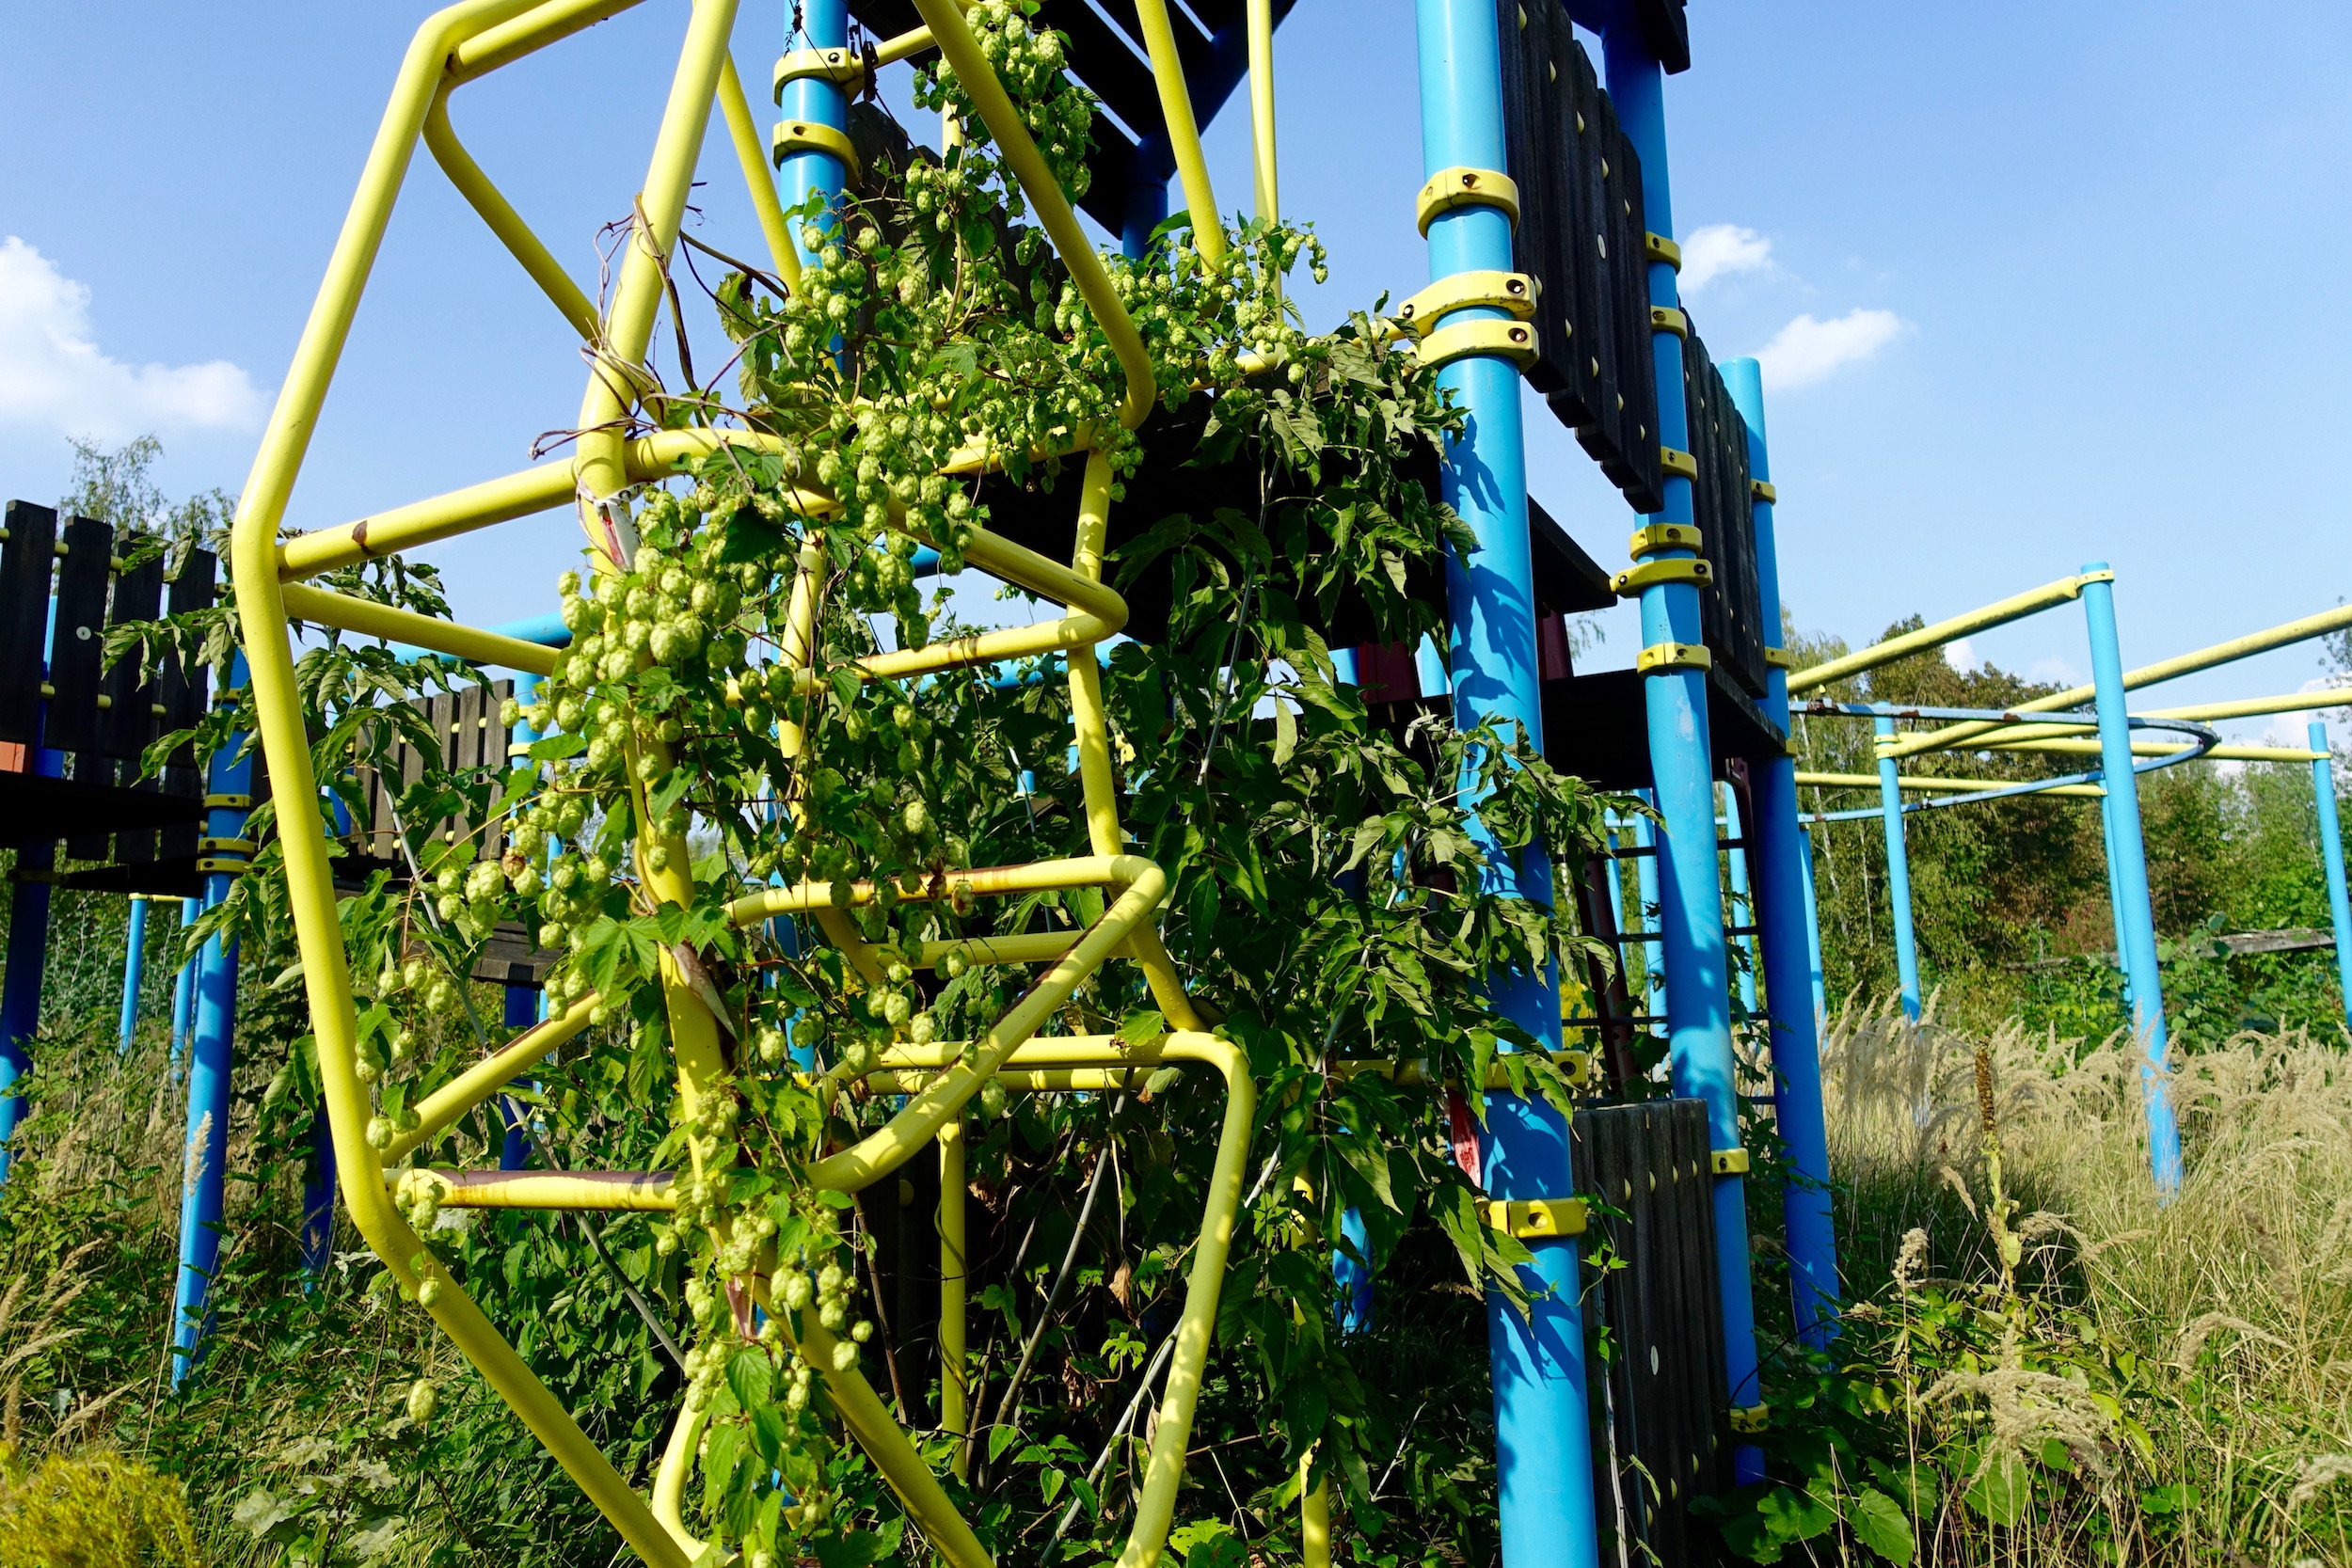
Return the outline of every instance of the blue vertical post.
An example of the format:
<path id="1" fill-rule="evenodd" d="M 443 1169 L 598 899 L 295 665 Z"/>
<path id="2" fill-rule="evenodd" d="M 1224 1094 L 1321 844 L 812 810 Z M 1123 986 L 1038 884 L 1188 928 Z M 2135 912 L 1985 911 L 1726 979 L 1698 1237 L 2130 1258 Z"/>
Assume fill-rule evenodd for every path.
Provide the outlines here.
<path id="1" fill-rule="evenodd" d="M 502 1170 L 521 1170 L 529 1164 L 529 1148 L 525 1105 L 510 1096 L 501 1095 L 499 1101 L 503 1129 L 500 1164 Z M 503 1022 L 511 1029 L 527 1029 L 538 1021 L 542 992 L 529 987 L 509 985 L 505 990 Z M 535 700 L 542 678 L 525 671 L 516 673 L 514 689 L 515 700 L 528 708 Z M 528 747 L 542 736 L 528 721 L 517 721 L 512 732 L 512 744 Z"/>
<path id="2" fill-rule="evenodd" d="M 2352 895 L 2347 895 L 2347 878 L 2337 801 L 2332 782 L 2329 740 L 2325 721 L 2312 721 L 2307 730 L 2310 749 L 2319 754 L 2312 763 L 2315 801 L 2324 871 L 2329 898 L 2340 990 L 2348 1028 L 2352 1028 Z"/>
<path id="3" fill-rule="evenodd" d="M 332 1261 L 337 1166 L 329 1119 L 323 1101 L 314 1113 L 305 1178 L 303 1220 L 298 1239 L 302 1268 L 310 1277 L 304 1288 L 324 1275 Z"/>
<path id="4" fill-rule="evenodd" d="M 1922 1006 L 1898 764 L 1894 758 L 1882 754 L 1878 760 L 1886 849 L 1886 876 L 1898 966 L 1901 1004 L 1907 1017 L 1915 1021 L 1921 1016 Z M 1883 742 L 1893 738 L 1897 731 L 1893 718 L 1882 715 L 1874 720 L 1874 730 Z"/>
<path id="5" fill-rule="evenodd" d="M 189 1058 L 186 1133 L 182 1151 L 183 1182 L 179 1265 L 175 1291 L 173 1385 L 176 1388 L 201 1359 L 210 1283 L 219 1249 L 230 1115 L 238 946 L 216 932 L 205 942 L 197 962 L 193 1026 Z M 237 732 L 211 755 L 208 776 L 208 837 L 227 841 L 242 839 L 248 806 L 251 785 L 252 757 L 236 758 L 246 736 Z M 233 874 L 216 865 L 206 874 L 208 905 L 217 905 L 230 892 Z M 241 653 L 233 660 L 229 685 L 233 689 L 247 679 Z"/>
<path id="6" fill-rule="evenodd" d="M 828 203 L 838 208 L 844 169 L 834 154 L 804 149 L 786 154 L 775 180 L 787 213 L 821 190 Z M 844 131 L 850 128 L 850 94 L 841 85 L 819 76 L 799 76 L 785 84 L 781 107 L 787 119 L 801 119 Z M 800 0 L 790 13 L 801 18 L 800 37 L 792 37 L 787 22 L 784 46 L 787 55 L 797 49 L 841 49 L 850 42 L 850 12 L 843 0 Z M 802 244 L 797 222 L 791 238 L 804 263 L 816 261 L 817 252 Z"/>
<path id="7" fill-rule="evenodd" d="M 127 1053 L 133 1042 L 137 1020 L 139 991 L 141 988 L 149 900 L 144 895 L 131 895 L 127 930 L 123 990 L 119 1023 L 119 1053 Z"/>
<path id="8" fill-rule="evenodd" d="M 1800 833 L 1797 843 L 1804 851 L 1796 865 L 1804 878 L 1804 944 L 1813 960 L 1813 1022 L 1816 1035 L 1829 1024 L 1829 982 L 1821 968 L 1821 901 L 1813 894 L 1813 833 L 1808 831 Z"/>
<path id="9" fill-rule="evenodd" d="M 24 1101 L 12 1087 L 31 1067 L 29 1044 L 38 1033 L 45 965 L 52 886 L 44 879 L 19 879 L 13 887 L 5 982 L 0 982 L 0 1185 L 5 1183 L 9 1166 L 9 1143 L 24 1114 Z M 28 844 L 18 850 L 17 868 L 20 876 L 42 877 L 55 867 L 56 841 L 46 840 Z M 63 754 L 37 745 L 31 747 L 33 770 L 41 777 L 62 777 Z"/>
<path id="10" fill-rule="evenodd" d="M 1639 905 L 1636 928 L 1647 936 L 1643 945 L 1645 968 L 1643 995 L 1644 1012 L 1654 1020 L 1662 1017 L 1666 1011 L 1664 950 L 1660 936 L 1662 925 L 1657 831 L 1653 822 L 1645 814 L 1635 816 L 1633 830 L 1636 848 L 1635 878 Z M 1646 802 L 1652 800 L 1651 791 L 1636 792 Z"/>
<path id="11" fill-rule="evenodd" d="M 1509 359 L 1477 354 L 1444 365 L 1438 379 L 1468 412 L 1467 427 L 1447 451 L 1441 472 L 1443 497 L 1474 533 L 1476 565 L 1449 552 L 1447 578 L 1450 673 L 1456 724 L 1515 721 L 1540 750 L 1542 732 L 1518 372 Z M 1578 1241 L 1532 1238 L 1531 1312 L 1525 1319 L 1496 1292 L 1487 1297 L 1490 1370 L 1495 1402 L 1502 1559 L 1505 1568 L 1590 1568 L 1597 1560 Z M 1416 0 L 1417 47 L 1424 175 L 1457 166 L 1506 172 L 1496 8 L 1489 0 Z M 1571 1192 L 1566 1122 L 1546 1103 L 1499 1092 L 1487 1096 L 1481 1167 L 1489 1195 L 1502 1199 L 1564 1198 Z M 1511 219 L 1497 207 L 1471 204 L 1439 214 L 1426 230 L 1431 277 L 1513 268 Z M 1549 1050 L 1561 1040 L 1556 972 L 1548 967 L 1535 973 L 1498 972 L 1486 977 L 1495 1004 Z M 1548 850 L 1531 844 L 1515 863 L 1489 846 L 1489 884 L 1548 905 L 1552 895 Z M 1502 317 L 1502 312 L 1473 307 L 1463 318 Z"/>
<path id="12" fill-rule="evenodd" d="M 1790 1169 L 1782 1199 L 1795 1321 L 1801 1341 L 1815 1349 L 1824 1348 L 1834 1329 L 1838 1297 L 1838 1274 L 1819 1053 L 1819 1028 L 1824 1006 L 1808 833 L 1800 819 L 1794 757 L 1785 754 L 1749 763 L 1752 819 L 1746 826 L 1756 882 L 1754 923 L 1759 927 L 1774 1085 L 1775 1120 Z M 1718 367 L 1747 428 L 1752 512 L 1765 646 L 1775 651 L 1783 645 L 1775 526 L 1760 369 L 1755 358 L 1740 358 Z M 1786 666 L 1770 663 L 1764 716 L 1787 734 L 1790 725 Z"/>
<path id="13" fill-rule="evenodd" d="M 1732 1406 L 1742 1410 L 1759 1404 L 1736 1069 L 1729 1027 L 1729 992 L 1715 827 L 1706 671 L 1661 666 L 1647 673 L 1644 684 L 1653 782 L 1665 829 L 1660 835 L 1659 874 L 1673 1084 L 1677 1094 L 1708 1101 L 1711 1146 L 1719 1155 L 1713 1187 L 1725 1363 Z M 1670 240 L 1674 233 L 1661 64 L 1632 7 L 1613 7 L 1602 37 L 1607 86 L 1624 132 L 1639 155 L 1646 222 L 1651 231 Z M 1703 643 L 1698 588 L 1686 580 L 1645 586 L 1640 597 L 1644 645 Z M 1660 443 L 1666 449 L 1689 451 L 1681 338 L 1663 329 L 1653 331 Z M 1688 527 L 1695 521 L 1692 483 L 1670 472 L 1662 482 L 1663 507 L 1651 520 Z M 1656 260 L 1647 267 L 1651 305 L 1675 309 L 1678 303 L 1675 265 Z M 1744 1446 L 1735 1451 L 1735 1474 L 1741 1482 L 1761 1477 L 1761 1454 Z M 1648 560 L 1686 558 L 1697 553 L 1684 545 L 1645 548 Z"/>
<path id="14" fill-rule="evenodd" d="M 2111 824 L 2110 878 L 2117 895 L 2116 916 L 2120 938 L 2119 952 L 2126 976 L 2135 1024 L 2144 1053 L 2142 1081 L 2153 1173 L 2160 1195 L 2177 1191 L 2182 1168 L 2178 1128 L 2163 1075 L 2167 1069 L 2168 1040 L 2136 776 L 2132 765 L 2130 732 L 2110 571 L 2104 562 L 2085 564 L 2082 594 L 2090 642 L 2107 820 Z"/>
<path id="15" fill-rule="evenodd" d="M 1720 786 L 1724 801 L 1724 838 L 1736 842 L 1725 852 L 1734 925 L 1756 927 L 1759 922 L 1748 875 L 1748 848 L 1736 789 L 1727 784 Z M 1754 935 L 1742 935 L 1738 939 L 1746 959 L 1739 974 L 1738 984 L 1743 1011 L 1752 1017 L 1757 1009 L 1757 943 Z"/>
<path id="16" fill-rule="evenodd" d="M 176 974 L 168 1056 L 176 1071 L 192 1024 L 196 972 L 195 959 L 183 960 Z M 202 912 L 202 900 L 196 897 L 183 898 L 180 928 L 183 936 Z"/>

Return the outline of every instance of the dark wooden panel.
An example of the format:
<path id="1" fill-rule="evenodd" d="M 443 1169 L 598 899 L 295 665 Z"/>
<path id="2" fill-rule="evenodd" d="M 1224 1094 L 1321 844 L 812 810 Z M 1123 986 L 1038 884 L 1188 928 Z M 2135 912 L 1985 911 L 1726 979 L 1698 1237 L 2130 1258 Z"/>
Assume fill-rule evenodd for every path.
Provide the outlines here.
<path id="1" fill-rule="evenodd" d="M 879 1305 L 878 1325 L 888 1336 L 889 1358 L 872 1357 L 868 1364 L 882 1364 L 876 1385 L 888 1393 L 892 1369 L 912 1415 L 926 1409 L 929 1390 L 937 1374 L 937 1333 L 940 1310 L 940 1251 L 936 1219 L 941 1189 L 936 1141 L 924 1144 L 895 1172 L 859 1194 L 859 1213 L 874 1243 L 871 1275 L 858 1282 L 867 1299 Z"/>
<path id="2" fill-rule="evenodd" d="M 1580 329 L 1573 341 L 1581 344 L 1572 367 L 1571 386 L 1549 399 L 1555 415 L 1576 431 L 1581 445 L 1597 459 L 1613 442 L 1617 345 L 1613 329 L 1613 283 L 1603 190 L 1604 142 L 1598 109 L 1603 98 L 1591 62 L 1580 46 L 1574 46 L 1554 61 L 1562 73 L 1556 86 L 1565 215 L 1572 228 L 1568 244 L 1572 318 Z"/>
<path id="3" fill-rule="evenodd" d="M 1063 32 L 1069 45 L 1065 57 L 1086 85 L 1137 137 L 1150 136 L 1165 128 L 1154 80 L 1148 65 L 1106 22 L 1083 0 L 1044 0 L 1034 21 L 1040 26 Z"/>
<path id="4" fill-rule="evenodd" d="M 192 728 L 203 719 L 209 697 L 210 668 L 199 661 L 185 670 L 176 657 L 167 657 L 159 679 L 160 698 L 168 710 L 163 722 L 173 731 Z M 170 581 L 166 604 L 169 614 L 176 617 L 210 608 L 215 600 L 217 559 L 211 551 L 197 549 L 190 551 L 177 575 Z M 191 771 L 196 768 L 192 748 L 184 743 L 172 753 L 172 763 Z M 167 777 L 167 793 L 174 786 Z"/>
<path id="5" fill-rule="evenodd" d="M 106 672 L 102 688 L 109 702 L 100 720 L 99 748 L 105 755 L 135 764 L 156 735 L 156 684 L 141 655 L 134 652 Z M 108 619 L 110 628 L 156 619 L 162 606 L 164 558 L 157 556 L 120 574 L 116 579 Z M 138 547 L 139 540 L 125 540 L 125 555 Z"/>
<path id="6" fill-rule="evenodd" d="M 60 531 L 66 550 L 57 566 L 55 624 L 51 640 L 48 679 L 54 689 L 43 721 L 43 744 L 53 750 L 76 753 L 97 750 L 103 632 L 113 533 L 108 524 L 76 516 L 66 521 Z"/>
<path id="7" fill-rule="evenodd" d="M 1558 0 L 1497 0 L 1506 170 L 1518 188 L 1521 214 L 1513 235 L 1515 269 L 1534 278 L 1539 286 L 1533 324 L 1537 335 L 1538 357 L 1524 372 L 1530 384 L 1547 394 L 1566 388 L 1571 372 L 1572 332 L 1565 302 L 1573 295 L 1566 276 L 1568 226 L 1561 207 L 1560 145 L 1552 107 L 1552 18 L 1559 12 Z"/>
<path id="8" fill-rule="evenodd" d="M 152 828 L 139 831 L 121 831 L 117 835 L 116 861 L 122 865 L 146 865 L 157 860 L 157 833 Z M 132 783 L 127 786 L 136 794 L 161 798 L 158 780 L 151 778 Z M 127 774 L 133 770 L 125 767 L 123 773 Z"/>
<path id="9" fill-rule="evenodd" d="M 1714 567 L 1712 586 L 1702 594 L 1702 631 L 1716 661 L 1754 699 L 1766 695 L 1768 668 L 1764 660 L 1764 616 L 1756 550 L 1744 422 L 1696 332 L 1685 343 L 1685 393 L 1691 449 L 1700 469 L 1694 486 L 1694 517 L 1702 531 L 1703 552 Z"/>
<path id="10" fill-rule="evenodd" d="M 1649 320 L 1651 263 L 1647 261 L 1645 207 L 1639 153 L 1619 130 L 1612 155 L 1612 221 L 1617 226 L 1612 260 L 1625 274 L 1619 292 L 1622 379 L 1618 390 L 1623 402 L 1623 436 L 1629 476 L 1620 484 L 1635 512 L 1653 513 L 1663 506 L 1655 336 Z"/>
<path id="11" fill-rule="evenodd" d="M 162 825 L 186 826 L 191 855 L 201 808 L 195 802 L 160 794 L 125 789 L 116 785 L 45 777 L 30 773 L 0 772 L 0 847 L 20 847 L 26 842 L 89 836 L 119 829 L 148 829 Z"/>
<path id="12" fill-rule="evenodd" d="M 57 518 L 53 509 L 20 500 L 8 501 L 4 518 L 8 538 L 0 546 L 0 739 L 31 745 L 38 740 L 40 692 L 47 652 L 48 615 Z"/>

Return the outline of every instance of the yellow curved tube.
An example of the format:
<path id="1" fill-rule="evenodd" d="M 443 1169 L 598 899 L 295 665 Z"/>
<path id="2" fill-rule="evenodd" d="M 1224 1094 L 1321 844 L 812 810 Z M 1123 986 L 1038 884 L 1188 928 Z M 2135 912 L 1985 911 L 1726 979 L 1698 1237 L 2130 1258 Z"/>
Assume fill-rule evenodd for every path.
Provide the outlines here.
<path id="1" fill-rule="evenodd" d="M 468 660 L 501 665 L 544 675 L 553 673 L 558 650 L 373 601 L 316 589 L 298 583 L 283 584 L 281 602 L 287 613 L 296 619 L 337 629 L 405 642 Z"/>
<path id="2" fill-rule="evenodd" d="M 385 1164 L 395 1164 L 412 1150 L 432 1141 L 455 1121 L 587 1027 L 596 998 L 592 992 L 559 1015 L 527 1029 L 508 1044 L 418 1102 L 414 1108 L 420 1123 L 414 1131 L 396 1135 L 380 1156 Z"/>
<path id="3" fill-rule="evenodd" d="M 450 81 L 436 96 L 423 126 L 423 139 L 446 175 L 584 341 L 595 344 L 602 327 L 596 309 L 470 156 L 457 137 L 447 118 L 447 99 L 455 83 Z"/>
<path id="4" fill-rule="evenodd" d="M 1193 110 L 1164 0 L 1135 0 L 1137 16 L 1142 27 L 1157 92 L 1185 198 L 1196 245 L 1205 260 L 1214 264 L 1223 259 L 1227 248 Z"/>

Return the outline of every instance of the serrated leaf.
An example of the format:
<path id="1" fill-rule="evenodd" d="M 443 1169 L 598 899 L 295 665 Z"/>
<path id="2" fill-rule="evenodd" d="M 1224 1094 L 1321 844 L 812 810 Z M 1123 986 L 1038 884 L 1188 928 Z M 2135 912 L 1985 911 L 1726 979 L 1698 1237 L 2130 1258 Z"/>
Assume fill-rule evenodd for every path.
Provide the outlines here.
<path id="1" fill-rule="evenodd" d="M 725 1371 L 726 1381 L 739 1406 L 746 1412 L 759 1411 L 771 1403 L 772 1389 L 772 1367 L 765 1352 L 751 1346 L 737 1351 L 729 1359 Z"/>
<path id="2" fill-rule="evenodd" d="M 1848 1513 L 1848 1521 L 1857 1539 L 1873 1553 L 1900 1568 L 1910 1563 L 1915 1551 L 1915 1537 L 1911 1519 L 1894 1499 L 1873 1488 L 1863 1488 L 1855 1495 Z"/>

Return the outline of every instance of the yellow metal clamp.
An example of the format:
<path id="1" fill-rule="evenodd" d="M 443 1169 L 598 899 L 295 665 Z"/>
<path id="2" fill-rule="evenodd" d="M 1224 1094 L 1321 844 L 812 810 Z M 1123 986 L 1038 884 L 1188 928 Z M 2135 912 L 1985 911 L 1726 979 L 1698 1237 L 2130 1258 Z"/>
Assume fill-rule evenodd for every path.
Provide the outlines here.
<path id="1" fill-rule="evenodd" d="M 1769 481 L 1751 479 L 1750 488 L 1753 500 L 1767 504 L 1776 503 L 1776 489 Z"/>
<path id="2" fill-rule="evenodd" d="M 1487 205 L 1502 209 L 1515 230 L 1521 214 L 1517 183 L 1504 172 L 1458 166 L 1438 171 L 1423 184 L 1417 197 L 1417 221 L 1420 233 L 1425 238 L 1433 220 L 1443 212 L 1469 205 Z"/>
<path id="3" fill-rule="evenodd" d="M 1682 263 L 1682 254 L 1678 245 L 1674 240 L 1654 232 L 1645 232 L 1644 243 L 1645 260 L 1655 262 L 1664 262 L 1678 273 Z"/>
<path id="4" fill-rule="evenodd" d="M 2116 579 L 2113 570 L 2102 568 L 2078 574 L 2072 579 L 2078 591 L 2081 585 L 2099 582 L 2111 582 Z"/>
<path id="5" fill-rule="evenodd" d="M 1520 1239 L 1559 1239 L 1582 1234 L 1587 1227 L 1587 1207 L 1584 1199 L 1578 1197 L 1517 1200 L 1487 1199 L 1482 1205 L 1486 1227 Z"/>
<path id="6" fill-rule="evenodd" d="M 786 85 L 793 80 L 813 78 L 824 80 L 848 88 L 853 88 L 863 82 L 866 71 L 860 55 L 843 48 L 796 50 L 782 55 L 776 62 L 773 76 L 774 100 L 779 103 Z"/>
<path id="7" fill-rule="evenodd" d="M 224 858 L 203 857 L 195 861 L 195 869 L 200 874 L 220 873 L 233 876 L 242 874 L 249 868 L 249 863 L 242 858 Z"/>
<path id="8" fill-rule="evenodd" d="M 1675 308 L 1653 306 L 1650 309 L 1650 320 L 1653 330 L 1671 333 L 1680 339 L 1687 339 L 1689 335 L 1689 320 L 1684 312 Z"/>
<path id="9" fill-rule="evenodd" d="M 252 839 L 208 837 L 199 838 L 198 848 L 199 855 L 209 855 L 218 852 L 232 853 L 249 856 L 255 851 L 256 846 Z"/>
<path id="10" fill-rule="evenodd" d="M 1399 305 L 1394 319 L 1408 332 L 1418 336 L 1426 334 L 1441 315 L 1463 309 L 1480 307 L 1502 309 L 1518 321 L 1531 319 L 1540 294 L 1540 284 L 1528 275 L 1496 270 L 1470 270 L 1438 279 Z"/>
<path id="11" fill-rule="evenodd" d="M 1522 370 L 1538 356 L 1536 333 L 1534 325 L 1515 321 L 1477 320 L 1456 323 L 1435 329 L 1420 341 L 1419 356 L 1422 363 L 1432 368 L 1470 356 L 1487 355 L 1510 358 Z"/>
<path id="12" fill-rule="evenodd" d="M 208 810 L 249 810 L 253 800 L 249 794 L 238 793 L 208 793 L 203 799 L 203 807 Z"/>
<path id="13" fill-rule="evenodd" d="M 786 120 L 775 125 L 771 142 L 771 161 L 779 165 L 787 155 L 802 151 L 818 151 L 831 154 L 841 161 L 852 181 L 862 179 L 861 164 L 846 133 L 814 121 Z"/>
<path id="14" fill-rule="evenodd" d="M 1767 646 L 1763 651 L 1763 660 L 1768 667 L 1785 670 L 1793 669 L 1795 656 L 1786 648 Z"/>
<path id="15" fill-rule="evenodd" d="M 1734 1407 L 1729 1412 L 1729 1423 L 1734 1431 L 1744 1433 L 1757 1433 L 1769 1429 L 1770 1408 L 1768 1404 L 1759 1403 L 1749 1407 Z"/>
<path id="16" fill-rule="evenodd" d="M 1749 1172 L 1751 1165 L 1749 1153 L 1743 1147 L 1711 1150 L 1710 1155 L 1713 1173 L 1717 1175 L 1743 1175 Z"/>
<path id="17" fill-rule="evenodd" d="M 1695 482 L 1698 472 L 1696 459 L 1691 452 L 1668 447 L 1661 446 L 1661 467 L 1666 476 L 1679 476 Z"/>
<path id="18" fill-rule="evenodd" d="M 1711 668 L 1711 653 L 1704 644 L 1670 641 L 1644 647 L 1637 657 L 1637 673 L 1644 674 L 1682 670 L 1705 671 Z"/>
<path id="19" fill-rule="evenodd" d="M 1686 548 L 1695 552 L 1704 547 L 1702 531 L 1696 525 L 1659 522 L 1651 522 L 1633 531 L 1629 537 L 1628 555 L 1637 561 L 1659 550 L 1672 548 Z"/>
<path id="20" fill-rule="evenodd" d="M 1646 561 L 1615 575 L 1612 580 L 1613 589 L 1621 597 L 1633 597 L 1651 585 L 1661 583 L 1687 582 L 1705 587 L 1713 584 L 1711 565 L 1705 560 L 1693 557 Z"/>

